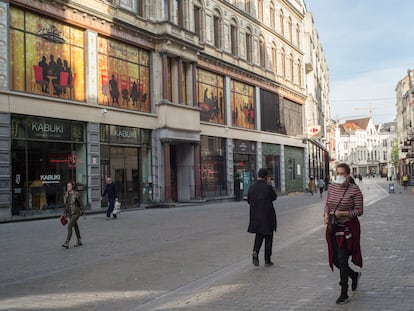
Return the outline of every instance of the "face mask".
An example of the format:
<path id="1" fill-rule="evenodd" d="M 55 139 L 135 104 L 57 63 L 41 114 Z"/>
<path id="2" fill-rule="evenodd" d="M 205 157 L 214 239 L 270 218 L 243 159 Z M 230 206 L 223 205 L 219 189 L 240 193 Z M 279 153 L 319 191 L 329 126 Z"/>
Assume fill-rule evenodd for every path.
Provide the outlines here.
<path id="1" fill-rule="evenodd" d="M 335 183 L 339 184 L 343 184 L 346 180 L 346 177 L 341 175 L 337 175 L 339 176 L 336 176 Z"/>

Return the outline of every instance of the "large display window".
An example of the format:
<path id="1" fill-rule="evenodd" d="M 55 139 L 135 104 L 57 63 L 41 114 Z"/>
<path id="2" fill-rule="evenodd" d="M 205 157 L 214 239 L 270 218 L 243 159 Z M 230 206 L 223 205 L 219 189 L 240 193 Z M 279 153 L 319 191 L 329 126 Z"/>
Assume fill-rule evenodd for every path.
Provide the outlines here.
<path id="1" fill-rule="evenodd" d="M 220 75 L 204 70 L 199 69 L 198 70 L 197 88 L 198 94 L 198 105 L 200 109 L 200 120 L 202 121 L 220 124 L 225 124 L 225 115 L 224 88 L 224 77 Z"/>
<path id="2" fill-rule="evenodd" d="M 232 120 L 233 126 L 238 127 L 250 129 L 255 129 L 255 110 L 256 112 L 255 103 L 255 95 L 254 86 L 249 85 L 235 80 L 231 80 L 231 94 Z"/>
<path id="3" fill-rule="evenodd" d="M 151 108 L 150 93 L 150 53 L 145 50 L 113 40 L 100 37 L 98 39 L 98 58 L 99 78 L 98 82 L 100 91 L 98 96 L 99 104 L 132 110 L 150 112 Z"/>
<path id="4" fill-rule="evenodd" d="M 84 44 L 85 40 L 84 31 L 55 20 L 31 13 L 15 7 L 10 7 L 10 86 L 12 90 L 31 93 L 40 95 L 81 101 L 85 101 L 85 83 Z"/>
<path id="5" fill-rule="evenodd" d="M 72 121 L 32 117 L 26 117 L 14 115 L 12 119 L 12 139 L 11 143 L 12 155 L 12 190 L 13 196 L 12 215 L 29 215 L 54 212 L 58 213 L 63 206 L 63 193 L 68 182 L 75 182 L 77 190 L 80 191 L 84 205 L 87 206 L 87 182 L 86 149 L 84 138 L 84 124 Z"/>
<path id="6" fill-rule="evenodd" d="M 203 197 L 213 197 L 227 195 L 227 180 L 226 175 L 225 139 L 215 137 L 201 136 L 201 189 Z"/>

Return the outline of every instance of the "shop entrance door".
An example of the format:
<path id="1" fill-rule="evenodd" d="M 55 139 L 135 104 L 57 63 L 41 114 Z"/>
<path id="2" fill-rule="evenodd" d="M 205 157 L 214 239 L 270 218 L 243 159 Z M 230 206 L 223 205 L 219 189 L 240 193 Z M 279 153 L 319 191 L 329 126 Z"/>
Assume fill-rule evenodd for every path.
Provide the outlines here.
<path id="1" fill-rule="evenodd" d="M 124 207 L 135 207 L 140 202 L 139 193 L 139 188 L 138 149 L 129 147 L 110 147 L 110 154 L 111 172 L 113 177 L 113 181 L 117 187 L 118 199 Z"/>

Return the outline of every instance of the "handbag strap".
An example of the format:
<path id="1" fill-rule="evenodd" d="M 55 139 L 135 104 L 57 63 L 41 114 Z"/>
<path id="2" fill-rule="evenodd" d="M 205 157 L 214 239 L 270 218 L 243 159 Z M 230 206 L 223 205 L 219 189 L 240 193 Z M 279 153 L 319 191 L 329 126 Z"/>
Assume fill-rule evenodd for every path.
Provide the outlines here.
<path id="1" fill-rule="evenodd" d="M 336 211 L 341 202 L 344 197 L 346 192 L 347 192 L 349 185 L 348 183 L 347 187 L 346 187 L 344 192 L 338 203 L 335 208 L 334 213 L 334 215 Z"/>

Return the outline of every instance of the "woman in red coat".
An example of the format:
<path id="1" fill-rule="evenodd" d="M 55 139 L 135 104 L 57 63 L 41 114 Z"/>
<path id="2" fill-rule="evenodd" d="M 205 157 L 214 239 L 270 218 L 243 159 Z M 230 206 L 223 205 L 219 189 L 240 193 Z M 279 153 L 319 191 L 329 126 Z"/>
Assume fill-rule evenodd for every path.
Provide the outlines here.
<path id="1" fill-rule="evenodd" d="M 272 266 L 273 262 L 271 261 L 273 238 L 273 231 L 277 230 L 276 214 L 272 203 L 277 199 L 277 195 L 272 186 L 268 182 L 270 179 L 268 170 L 262 167 L 258 172 L 258 180 L 252 185 L 250 187 L 248 192 L 247 201 L 250 205 L 250 220 L 248 228 L 248 232 L 256 234 L 254 243 L 252 259 L 255 266 L 259 265 L 258 255 L 264 239 L 265 241 L 265 252 L 264 257 L 266 266 Z"/>
<path id="2" fill-rule="evenodd" d="M 331 233 L 326 228 L 326 238 L 328 246 L 329 264 L 332 270 L 334 265 L 339 269 L 340 275 L 341 294 L 335 303 L 340 304 L 344 304 L 349 301 L 348 292 L 348 278 L 352 280 L 351 287 L 354 292 L 357 288 L 359 279 L 362 274 L 351 269 L 348 262 L 350 257 L 352 257 L 352 262 L 356 265 L 362 268 L 362 258 L 360 246 L 360 224 L 358 219 L 363 213 L 363 196 L 359 188 L 355 183 L 350 175 L 350 168 L 346 163 L 341 163 L 336 168 L 336 181 L 329 186 L 327 198 L 324 210 L 324 223 L 328 224 L 328 214 L 334 214 L 337 219 L 337 225 L 335 231 Z"/>

